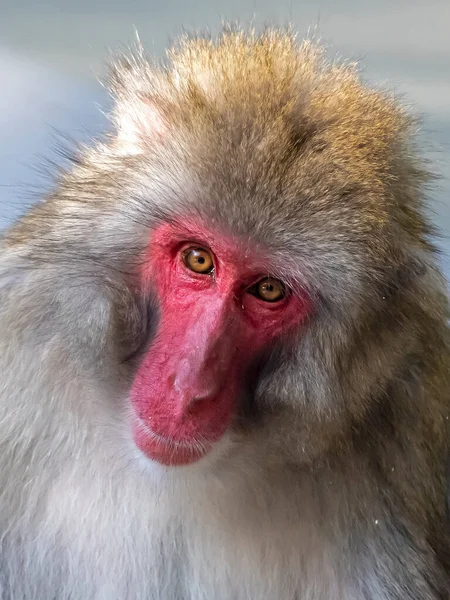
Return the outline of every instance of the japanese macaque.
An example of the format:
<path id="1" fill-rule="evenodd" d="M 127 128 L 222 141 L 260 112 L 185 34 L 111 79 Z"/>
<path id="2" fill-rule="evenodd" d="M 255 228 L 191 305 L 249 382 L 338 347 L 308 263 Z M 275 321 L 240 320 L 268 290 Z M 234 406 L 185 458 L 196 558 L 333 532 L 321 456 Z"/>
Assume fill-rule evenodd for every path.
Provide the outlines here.
<path id="1" fill-rule="evenodd" d="M 115 102 L 111 117 L 114 131 L 94 147 L 81 149 L 54 192 L 4 234 L 0 261 L 0 599 L 11 600 L 441 600 L 449 597 L 450 550 L 447 515 L 447 472 L 449 449 L 450 381 L 446 291 L 436 261 L 424 204 L 429 177 L 416 148 L 414 119 L 388 94 L 362 84 L 354 67 L 329 62 L 315 42 L 298 43 L 290 33 L 268 30 L 262 34 L 225 29 L 217 40 L 188 37 L 173 47 L 164 66 L 150 61 L 142 49 L 114 64 L 108 81 Z"/>

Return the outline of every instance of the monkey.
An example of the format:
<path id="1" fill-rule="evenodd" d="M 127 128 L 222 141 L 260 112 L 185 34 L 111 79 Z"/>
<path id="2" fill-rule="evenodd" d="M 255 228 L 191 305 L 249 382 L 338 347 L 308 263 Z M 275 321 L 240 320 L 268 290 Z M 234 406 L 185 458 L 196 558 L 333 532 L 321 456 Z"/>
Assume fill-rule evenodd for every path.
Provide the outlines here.
<path id="1" fill-rule="evenodd" d="M 447 507 L 450 397 L 448 315 L 445 281 L 439 269 L 434 229 L 427 214 L 427 198 L 433 176 L 419 149 L 416 117 L 389 92 L 364 82 L 356 65 L 330 61 L 319 41 L 299 41 L 292 32 L 269 27 L 262 32 L 226 26 L 216 37 L 192 34 L 174 42 L 161 62 L 151 58 L 141 46 L 114 58 L 107 80 L 112 100 L 110 129 L 102 138 L 76 151 L 70 165 L 60 171 L 54 189 L 7 230 L 0 243 L 0 600 L 440 600 L 449 598 L 450 552 Z"/>

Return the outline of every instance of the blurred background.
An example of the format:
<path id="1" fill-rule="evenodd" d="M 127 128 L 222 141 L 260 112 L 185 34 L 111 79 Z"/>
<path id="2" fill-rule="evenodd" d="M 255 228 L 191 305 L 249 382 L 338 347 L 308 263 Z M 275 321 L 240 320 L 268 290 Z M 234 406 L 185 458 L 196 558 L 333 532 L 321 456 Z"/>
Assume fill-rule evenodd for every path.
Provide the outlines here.
<path id="1" fill-rule="evenodd" d="M 450 279 L 450 0 L 265 0 L 29 0 L 0 0 L 0 72 L 2 82 L 0 94 L 0 229 L 4 227 L 51 186 L 51 177 L 45 174 L 43 166 L 48 160 L 59 161 L 58 134 L 83 142 L 101 133 L 108 125 L 101 111 L 107 107 L 108 98 L 96 79 L 102 75 L 109 51 L 134 42 L 135 28 L 148 51 L 160 56 L 168 42 L 184 30 L 218 29 L 222 20 L 237 20 L 245 25 L 251 23 L 258 27 L 266 23 L 284 25 L 291 22 L 302 38 L 312 29 L 329 47 L 330 54 L 360 61 L 365 79 L 387 87 L 405 98 L 414 111 L 424 117 L 421 134 L 426 154 L 433 162 L 434 168 L 442 177 L 431 192 L 432 216 L 441 231 L 442 266 Z"/>

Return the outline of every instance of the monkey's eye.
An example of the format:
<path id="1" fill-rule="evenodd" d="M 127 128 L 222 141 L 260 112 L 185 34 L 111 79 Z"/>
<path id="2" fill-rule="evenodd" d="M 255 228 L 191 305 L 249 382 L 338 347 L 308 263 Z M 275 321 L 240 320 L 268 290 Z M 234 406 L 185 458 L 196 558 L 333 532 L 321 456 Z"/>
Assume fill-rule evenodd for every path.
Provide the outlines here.
<path id="1" fill-rule="evenodd" d="M 214 264 L 213 259 L 211 255 L 207 250 L 200 248 L 188 248 L 183 254 L 183 261 L 187 268 L 194 272 L 201 274 L 211 274 L 214 269 Z"/>
<path id="2" fill-rule="evenodd" d="M 281 281 L 273 278 L 268 277 L 259 281 L 254 287 L 249 290 L 252 293 L 261 299 L 267 302 L 275 302 L 279 301 L 285 297 L 286 291 L 284 286 Z"/>

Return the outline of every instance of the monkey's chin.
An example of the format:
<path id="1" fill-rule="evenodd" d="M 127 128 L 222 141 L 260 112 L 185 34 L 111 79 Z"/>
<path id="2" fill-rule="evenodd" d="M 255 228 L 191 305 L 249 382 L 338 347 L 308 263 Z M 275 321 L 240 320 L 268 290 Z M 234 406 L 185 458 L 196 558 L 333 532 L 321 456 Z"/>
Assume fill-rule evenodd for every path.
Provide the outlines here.
<path id="1" fill-rule="evenodd" d="M 165 466 L 177 467 L 186 466 L 197 462 L 209 453 L 212 449 L 213 445 L 207 442 L 192 442 L 172 440 L 161 436 L 153 432 L 142 424 L 135 422 L 133 428 L 133 437 L 136 445 L 148 458 Z"/>

